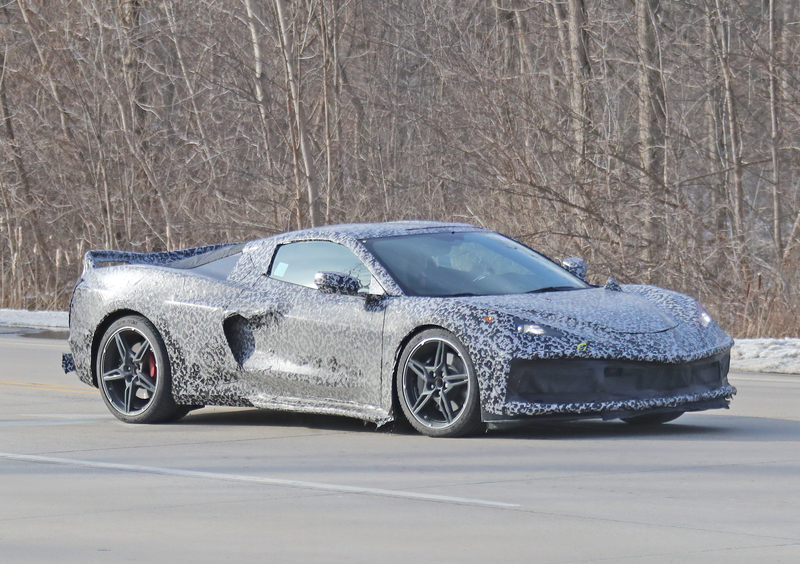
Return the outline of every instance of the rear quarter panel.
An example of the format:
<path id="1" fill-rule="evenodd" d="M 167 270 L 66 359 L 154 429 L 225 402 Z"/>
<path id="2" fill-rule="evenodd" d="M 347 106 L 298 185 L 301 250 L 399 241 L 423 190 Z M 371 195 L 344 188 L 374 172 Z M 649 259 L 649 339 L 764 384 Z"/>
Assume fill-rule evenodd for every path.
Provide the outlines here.
<path id="1" fill-rule="evenodd" d="M 79 378 L 87 384 L 93 385 L 93 358 L 105 327 L 114 319 L 128 312 L 139 314 L 152 322 L 160 333 L 166 345 L 173 377 L 173 394 L 177 402 L 183 404 L 200 403 L 235 378 L 236 364 L 225 341 L 223 326 L 227 305 L 242 291 L 236 285 L 164 267 L 135 265 L 127 265 L 88 270 L 76 286 L 70 310 L 70 344 Z"/>

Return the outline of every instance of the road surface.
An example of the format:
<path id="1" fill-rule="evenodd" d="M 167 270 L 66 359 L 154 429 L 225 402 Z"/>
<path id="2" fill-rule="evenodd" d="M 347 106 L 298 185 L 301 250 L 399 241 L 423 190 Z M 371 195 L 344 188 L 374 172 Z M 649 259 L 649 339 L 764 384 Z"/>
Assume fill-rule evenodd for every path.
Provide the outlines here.
<path id="1" fill-rule="evenodd" d="M 60 353 L 67 350 L 65 341 L 0 334 L 0 563 L 186 562 L 387 562 L 576 563 L 580 562 L 677 563 L 800 562 L 800 376 L 733 373 L 730 380 L 739 390 L 730 410 L 687 415 L 658 429 L 639 429 L 617 422 L 587 422 L 522 428 L 453 440 L 431 439 L 406 431 L 388 431 L 345 418 L 290 415 L 250 409 L 204 408 L 171 425 L 137 426 L 121 424 L 108 413 L 97 391 L 60 371 Z"/>

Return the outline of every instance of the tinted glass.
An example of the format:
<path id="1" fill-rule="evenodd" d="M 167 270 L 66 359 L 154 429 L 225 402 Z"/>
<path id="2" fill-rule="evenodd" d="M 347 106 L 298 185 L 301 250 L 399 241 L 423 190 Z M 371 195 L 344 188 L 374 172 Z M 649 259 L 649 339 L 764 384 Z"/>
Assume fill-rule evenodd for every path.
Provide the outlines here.
<path id="1" fill-rule="evenodd" d="M 235 255 L 239 256 L 247 243 L 242 243 L 230 244 L 214 250 L 175 261 L 168 265 L 172 268 L 191 269 Z"/>
<path id="2" fill-rule="evenodd" d="M 287 282 L 313 288 L 317 287 L 313 280 L 317 272 L 338 272 L 348 274 L 358 279 L 361 284 L 361 292 L 367 292 L 371 281 L 371 274 L 363 263 L 348 249 L 341 245 L 324 241 L 303 241 L 284 245 L 278 248 L 269 273 L 270 277 Z"/>
<path id="3" fill-rule="evenodd" d="M 490 295 L 578 289 L 587 288 L 587 284 L 540 254 L 514 241 L 495 233 L 443 233 L 414 235 L 366 240 L 364 244 L 384 266 L 407 295 L 422 296 Z"/>
<path id="4" fill-rule="evenodd" d="M 229 276 L 241 257 L 241 253 L 237 253 L 230 256 L 215 260 L 190 269 L 194 272 L 222 280 L 225 280 Z"/>

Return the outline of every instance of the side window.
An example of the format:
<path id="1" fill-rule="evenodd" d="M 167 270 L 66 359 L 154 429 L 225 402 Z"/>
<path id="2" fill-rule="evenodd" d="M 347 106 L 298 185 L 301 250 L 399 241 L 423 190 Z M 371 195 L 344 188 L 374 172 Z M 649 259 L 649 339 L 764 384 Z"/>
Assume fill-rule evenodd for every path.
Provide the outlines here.
<path id="1" fill-rule="evenodd" d="M 358 279 L 361 284 L 361 292 L 367 293 L 372 278 L 371 274 L 364 264 L 348 249 L 341 245 L 326 241 L 301 241 L 280 246 L 277 250 L 270 269 L 269 276 L 276 279 L 312 288 L 316 288 L 314 281 L 316 273 L 322 271 L 347 273 Z"/>

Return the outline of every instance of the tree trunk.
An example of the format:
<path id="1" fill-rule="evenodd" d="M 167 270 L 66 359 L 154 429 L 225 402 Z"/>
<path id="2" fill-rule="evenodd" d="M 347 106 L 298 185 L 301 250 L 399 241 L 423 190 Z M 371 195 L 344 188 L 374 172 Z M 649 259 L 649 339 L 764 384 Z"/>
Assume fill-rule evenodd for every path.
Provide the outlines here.
<path id="1" fill-rule="evenodd" d="M 270 130 L 268 126 L 267 102 L 263 88 L 263 84 L 266 78 L 263 73 L 263 64 L 262 55 L 257 26 L 257 19 L 253 7 L 253 0 L 244 0 L 248 19 L 248 28 L 250 35 L 253 52 L 254 66 L 254 74 L 253 78 L 255 88 L 256 102 L 258 106 L 260 121 L 265 147 L 265 154 L 267 162 L 267 170 L 271 170 L 275 167 L 272 158 L 272 144 L 270 140 Z M 277 216 L 277 204 L 273 203 L 273 209 L 276 216 Z M 277 217 L 274 225 L 277 227 Z"/>
<path id="2" fill-rule="evenodd" d="M 0 118 L 3 124 L 3 133 L 10 151 L 19 186 L 19 199 L 25 207 L 23 213 L 34 237 L 34 245 L 33 253 L 44 265 L 46 274 L 44 280 L 40 282 L 45 289 L 49 288 L 50 274 L 53 270 L 53 262 L 44 244 L 44 238 L 41 232 L 37 210 L 38 204 L 34 197 L 30 178 L 27 171 L 20 146 L 17 141 L 7 98 L 7 84 L 9 71 L 6 65 L 4 52 L 0 51 Z M 17 251 L 23 250 L 21 244 Z M 15 213 L 19 215 L 19 210 Z"/>
<path id="3" fill-rule="evenodd" d="M 336 54 L 331 48 L 330 43 L 331 38 L 329 34 L 327 15 L 325 8 L 325 0 L 320 0 L 319 5 L 319 19 L 323 58 L 322 67 L 324 127 L 326 173 L 326 187 L 324 220 L 326 224 L 330 222 L 331 204 L 331 199 L 333 188 L 333 144 L 331 124 L 332 117 L 331 106 L 331 100 L 335 91 L 331 86 L 332 80 L 330 76 L 331 68 L 336 64 L 331 62 L 331 56 Z M 335 25 L 336 11 L 334 7 L 333 16 Z"/>
<path id="4" fill-rule="evenodd" d="M 781 30 L 779 24 L 776 20 L 775 0 L 768 0 L 769 36 L 769 62 L 768 66 L 769 80 L 769 97 L 771 124 L 772 191 L 773 207 L 773 239 L 775 247 L 777 260 L 781 261 L 782 255 L 781 212 L 780 191 L 781 184 L 779 147 L 781 136 L 779 120 L 778 93 L 778 87 L 779 59 L 780 55 L 778 47 Z"/>
<path id="5" fill-rule="evenodd" d="M 706 105 L 707 155 L 711 176 L 711 215 L 713 219 L 712 230 L 714 235 L 713 244 L 719 248 L 723 248 L 723 241 L 726 230 L 727 214 L 728 207 L 725 196 L 725 187 L 722 181 L 721 164 L 721 158 L 725 153 L 723 134 L 720 126 L 722 119 L 719 90 L 716 78 L 718 66 L 715 55 L 715 37 L 711 19 L 708 18 L 705 31 L 707 49 L 704 66 L 709 86 L 706 96 Z"/>
<path id="6" fill-rule="evenodd" d="M 286 8 L 283 0 L 274 0 L 280 27 L 280 42 L 294 108 L 294 116 L 297 128 L 301 153 L 303 161 L 305 177 L 307 185 L 311 226 L 320 226 L 320 213 L 319 190 L 315 164 L 311 151 L 309 134 L 305 115 L 304 106 L 301 99 L 299 70 L 295 68 L 295 59 L 293 35 L 290 24 L 287 20 Z"/>
<path id="7" fill-rule="evenodd" d="M 741 263 L 744 250 L 745 241 L 744 218 L 744 198 L 742 150 L 741 132 L 737 110 L 736 96 L 734 89 L 734 77 L 730 62 L 730 24 L 722 8 L 720 0 L 715 0 L 715 5 L 709 16 L 711 18 L 718 59 L 722 76 L 729 138 L 727 148 L 729 165 L 733 176 L 733 188 L 731 192 L 733 223 L 733 237 L 737 244 L 737 254 Z"/>
<path id="8" fill-rule="evenodd" d="M 591 129 L 590 109 L 586 89 L 586 82 L 591 74 L 591 67 L 587 49 L 586 18 L 586 11 L 584 0 L 568 0 L 568 30 L 570 50 L 571 85 L 571 95 L 570 100 L 574 148 L 576 155 L 577 170 L 583 170 L 585 163 L 588 133 Z"/>
<path id="9" fill-rule="evenodd" d="M 665 222 L 664 158 L 666 121 L 664 92 L 660 73 L 659 48 L 657 43 L 655 23 L 659 0 L 636 0 L 636 9 L 639 63 L 638 74 L 639 96 L 639 153 L 643 172 L 641 185 L 648 204 L 647 230 L 648 236 L 648 262 L 652 265 L 664 260 Z"/>

